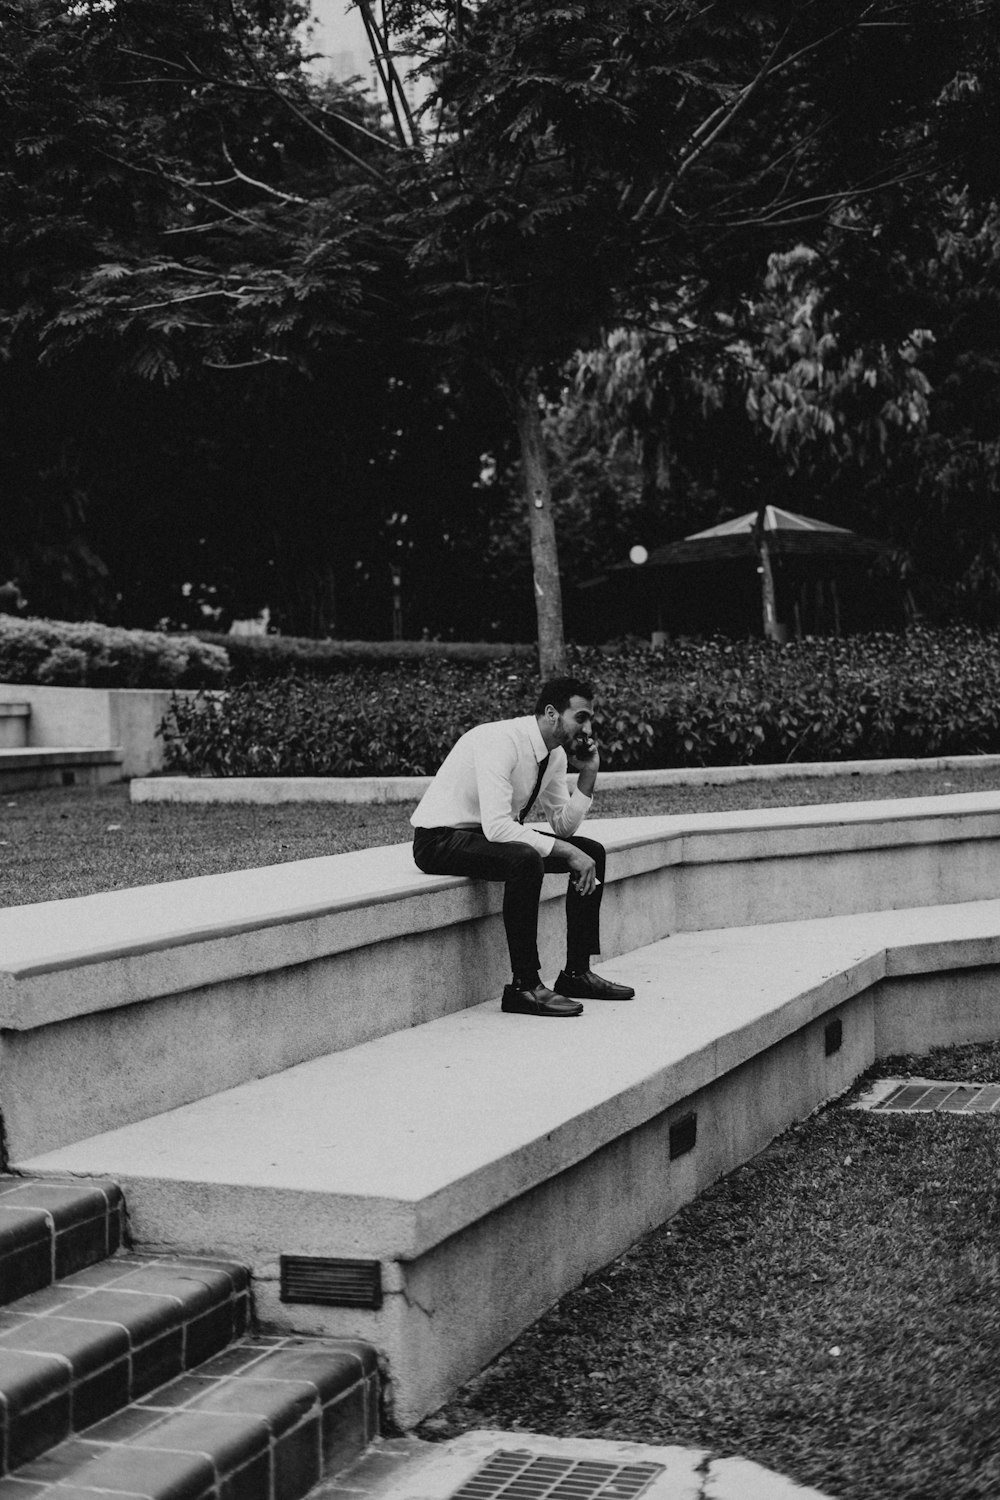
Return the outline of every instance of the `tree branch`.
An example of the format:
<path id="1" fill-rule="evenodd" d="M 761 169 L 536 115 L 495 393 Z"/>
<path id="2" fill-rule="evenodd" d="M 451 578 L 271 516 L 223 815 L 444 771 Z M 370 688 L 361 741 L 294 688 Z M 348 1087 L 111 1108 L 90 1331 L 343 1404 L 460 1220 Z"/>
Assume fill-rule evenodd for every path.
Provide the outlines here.
<path id="1" fill-rule="evenodd" d="M 417 139 L 413 122 L 394 67 L 388 52 L 387 40 L 379 31 L 369 0 L 355 0 L 364 25 L 371 55 L 377 72 L 385 101 L 390 112 L 399 142 L 404 146 L 414 145 Z M 397 106 L 396 97 L 397 91 L 411 130 L 410 139 L 406 136 Z"/>
<path id="2" fill-rule="evenodd" d="M 239 362 L 225 363 L 206 359 L 202 361 L 204 367 L 222 371 L 239 370 L 274 363 L 294 364 L 296 362 L 289 357 L 271 354 L 267 354 L 258 358 Z"/>
<path id="3" fill-rule="evenodd" d="M 186 303 L 196 300 L 221 297 L 237 300 L 248 292 L 265 292 L 270 289 L 266 287 L 244 287 L 234 290 L 219 287 L 208 290 L 184 294 L 147 304 L 137 304 L 131 307 L 129 311 L 142 312 Z"/>
<path id="4" fill-rule="evenodd" d="M 357 155 L 319 126 L 282 91 L 276 88 L 267 76 L 262 74 L 257 62 L 247 46 L 240 29 L 233 0 L 227 0 L 228 7 L 238 45 L 252 71 L 261 81 L 267 92 L 279 102 L 306 126 L 335 151 L 345 157 L 383 186 L 388 185 L 383 174 L 370 163 Z"/>
<path id="5" fill-rule="evenodd" d="M 864 18 L 875 8 L 873 1 L 857 20 L 836 28 L 793 52 L 776 64 L 775 60 L 788 37 L 790 28 L 786 28 L 755 77 L 742 90 L 732 106 L 721 106 L 702 122 L 692 134 L 690 143 L 698 143 L 681 160 L 670 181 L 659 197 L 653 218 L 659 218 L 665 212 L 682 177 L 730 126 L 749 100 L 767 79 L 774 78 L 809 54 L 827 45 L 836 38 L 846 33 L 851 27 L 865 24 Z M 653 194 L 649 194 L 634 217 L 634 221 L 643 216 Z"/>
<path id="6" fill-rule="evenodd" d="M 307 200 L 297 195 L 285 193 L 244 173 L 236 164 L 232 157 L 227 144 L 223 138 L 222 149 L 226 159 L 232 167 L 237 179 L 264 192 L 268 193 L 281 201 L 307 207 Z"/>

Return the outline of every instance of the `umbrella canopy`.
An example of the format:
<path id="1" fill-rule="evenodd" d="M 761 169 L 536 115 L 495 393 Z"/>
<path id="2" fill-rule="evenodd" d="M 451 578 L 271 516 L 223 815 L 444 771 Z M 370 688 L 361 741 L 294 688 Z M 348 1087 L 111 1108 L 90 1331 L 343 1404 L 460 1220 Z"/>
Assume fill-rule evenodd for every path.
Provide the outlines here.
<path id="1" fill-rule="evenodd" d="M 763 531 L 769 550 L 777 554 L 812 554 L 862 556 L 871 557 L 881 550 L 883 545 L 844 528 L 768 504 L 763 513 Z M 649 555 L 646 567 L 667 566 L 753 556 L 757 552 L 754 531 L 759 513 L 755 510 L 728 521 L 657 548 Z"/>

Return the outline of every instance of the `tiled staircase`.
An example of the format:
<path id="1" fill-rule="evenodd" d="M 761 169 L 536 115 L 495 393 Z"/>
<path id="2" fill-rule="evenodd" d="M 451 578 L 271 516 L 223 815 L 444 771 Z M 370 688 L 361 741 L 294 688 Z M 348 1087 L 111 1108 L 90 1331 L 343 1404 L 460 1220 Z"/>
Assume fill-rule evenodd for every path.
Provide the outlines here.
<path id="1" fill-rule="evenodd" d="M 361 1341 L 255 1335 L 250 1329 L 249 1273 L 243 1265 L 205 1258 L 136 1256 L 123 1249 L 125 1205 L 114 1182 L 39 1181 L 0 1175 L 0 1500 L 95 1500 L 98 1493 L 158 1500 L 294 1500 L 356 1458 L 378 1431 L 378 1375 L 373 1350 Z"/>

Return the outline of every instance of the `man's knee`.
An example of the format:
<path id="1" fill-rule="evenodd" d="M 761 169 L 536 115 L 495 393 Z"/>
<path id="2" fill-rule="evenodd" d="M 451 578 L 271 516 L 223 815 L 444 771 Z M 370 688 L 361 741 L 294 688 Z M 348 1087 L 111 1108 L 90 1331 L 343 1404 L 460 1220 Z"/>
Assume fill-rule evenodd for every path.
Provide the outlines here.
<path id="1" fill-rule="evenodd" d="M 544 858 L 537 849 L 526 843 L 516 842 L 503 846 L 503 862 L 508 872 L 507 879 L 531 880 L 536 879 L 540 881 L 544 874 Z"/>
<path id="2" fill-rule="evenodd" d="M 576 837 L 571 841 L 594 860 L 597 867 L 597 877 L 603 881 L 606 864 L 606 851 L 603 845 L 597 841 L 586 837 Z"/>

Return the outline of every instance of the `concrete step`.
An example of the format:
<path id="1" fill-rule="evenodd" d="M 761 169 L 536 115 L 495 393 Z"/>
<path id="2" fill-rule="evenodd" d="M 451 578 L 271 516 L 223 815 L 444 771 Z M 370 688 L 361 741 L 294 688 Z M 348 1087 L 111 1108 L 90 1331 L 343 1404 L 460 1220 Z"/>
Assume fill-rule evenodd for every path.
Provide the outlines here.
<path id="1" fill-rule="evenodd" d="M 600 967 L 637 990 L 631 1003 L 586 1005 L 583 1016 L 561 1023 L 501 1014 L 496 1000 L 385 1036 L 19 1163 L 25 1171 L 111 1175 L 126 1188 L 133 1231 L 143 1247 L 208 1250 L 242 1259 L 253 1267 L 256 1306 L 268 1329 L 367 1338 L 386 1356 L 393 1416 L 406 1427 L 437 1405 L 561 1295 L 793 1122 L 844 1090 L 880 1054 L 1000 1036 L 1000 901 L 993 900 L 677 934 Z M 328 1282 L 324 1293 L 302 1301 L 288 1291 L 291 1257 Z M 368 1274 L 369 1300 L 338 1295 L 338 1274 Z"/>
<path id="2" fill-rule="evenodd" d="M 55 1280 L 93 1265 L 116 1252 L 122 1243 L 124 1223 L 124 1201 L 117 1183 L 51 1179 L 44 1182 L 12 1176 L 0 1176 L 0 1307 L 48 1286 Z"/>
<path id="3" fill-rule="evenodd" d="M 16 1468 L 0 1485 L 1 1500 L 67 1500 L 68 1495 L 106 1500 L 108 1492 L 157 1500 L 295 1500 L 357 1458 L 378 1431 L 378 1375 L 373 1352 L 363 1344 L 309 1339 L 255 1337 L 250 1335 L 177 1378 Z"/>
<path id="4" fill-rule="evenodd" d="M 0 1314 L 0 1472 L 16 1469 L 70 1435 L 103 1419 L 182 1372 L 194 1368 L 245 1332 L 249 1315 L 249 1274 L 244 1266 L 214 1260 L 141 1257 L 122 1252 L 10 1303 Z"/>

